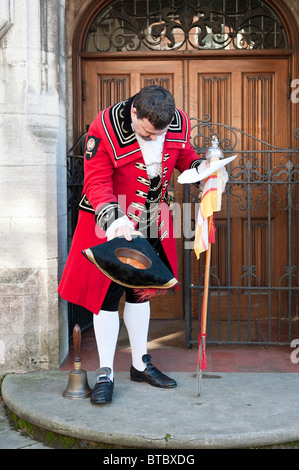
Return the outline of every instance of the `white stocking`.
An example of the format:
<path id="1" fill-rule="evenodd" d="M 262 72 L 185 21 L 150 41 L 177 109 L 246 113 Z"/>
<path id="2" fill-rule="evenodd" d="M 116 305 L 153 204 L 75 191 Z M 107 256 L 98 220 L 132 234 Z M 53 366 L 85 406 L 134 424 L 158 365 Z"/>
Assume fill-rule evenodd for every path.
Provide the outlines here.
<path id="1" fill-rule="evenodd" d="M 93 314 L 93 321 L 96 340 L 98 351 L 99 356 L 100 368 L 105 367 L 109 367 L 111 371 L 110 379 L 113 380 L 113 365 L 116 347 L 119 331 L 119 318 L 118 311 L 110 311 L 100 310 L 98 315 Z"/>
<path id="2" fill-rule="evenodd" d="M 127 329 L 131 348 L 132 358 L 132 364 L 137 370 L 142 371 L 145 369 L 145 365 L 142 360 L 142 356 L 147 353 L 147 342 L 149 325 L 150 315 L 150 306 L 149 301 L 144 303 L 131 303 L 125 302 L 123 317 L 124 323 Z"/>

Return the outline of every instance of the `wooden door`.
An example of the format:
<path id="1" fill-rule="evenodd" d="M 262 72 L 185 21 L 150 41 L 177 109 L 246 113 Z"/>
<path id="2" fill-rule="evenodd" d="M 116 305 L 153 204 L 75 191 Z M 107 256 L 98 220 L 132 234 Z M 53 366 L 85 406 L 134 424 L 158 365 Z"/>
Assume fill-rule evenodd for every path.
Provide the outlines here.
<path id="1" fill-rule="evenodd" d="M 287 265 L 287 216 L 287 210 L 281 210 L 285 196 L 284 189 L 278 186 L 270 197 L 270 186 L 263 183 L 263 174 L 271 164 L 271 168 L 278 164 L 282 155 L 253 152 L 251 157 L 240 155 L 233 164 L 232 175 L 237 179 L 238 173 L 241 183 L 230 186 L 230 200 L 228 206 L 226 195 L 223 199 L 222 210 L 215 216 L 218 229 L 217 243 L 212 248 L 212 265 L 216 267 L 215 278 L 219 279 L 222 286 L 248 287 L 249 282 L 251 287 L 259 283 L 260 287 L 271 286 L 278 286 L 283 273 L 283 267 Z M 203 119 L 204 115 L 210 115 L 212 122 L 225 124 L 241 130 L 257 138 L 257 141 L 237 132 L 238 145 L 234 151 L 254 151 L 273 148 L 263 145 L 260 140 L 285 149 L 288 145 L 288 59 L 282 59 L 233 59 L 225 60 L 190 60 L 189 65 L 189 75 L 192 79 L 189 84 L 189 114 Z M 248 295 L 234 291 L 230 299 L 232 318 L 239 316 L 246 319 L 248 312 Z M 253 293 L 250 297 L 252 316 L 263 316 L 263 308 L 268 311 L 268 296 Z M 246 167 L 251 173 L 253 164 L 256 168 L 256 184 L 246 182 Z M 223 291 L 221 303 L 221 315 L 225 318 L 228 312 L 228 305 Z M 215 128 L 222 138 L 234 139 L 232 132 L 220 128 Z M 273 317 L 278 309 L 278 301 L 273 295 L 272 310 Z M 217 300 L 212 298 L 212 311 L 218 312 Z M 204 259 L 197 265 L 193 263 L 193 269 L 200 271 Z M 253 271 L 245 273 L 244 268 L 249 266 L 254 267 Z M 246 160 L 248 166 L 243 167 Z"/>
<path id="2" fill-rule="evenodd" d="M 106 60 L 101 62 L 95 61 L 86 61 L 84 68 L 84 77 L 86 89 L 86 99 L 84 103 L 84 128 L 93 121 L 99 111 L 119 101 L 126 99 L 135 94 L 143 87 L 153 84 L 158 84 L 169 90 L 174 96 L 177 108 L 183 108 L 183 65 L 181 60 L 133 60 L 122 60 L 114 61 Z M 156 318 L 183 318 L 183 291 L 181 287 L 178 291 L 170 290 L 162 296 L 151 299 L 151 317 Z M 169 184 L 169 193 L 173 202 L 181 204 L 183 200 L 183 187 L 176 188 L 177 171 L 175 171 Z M 177 239 L 179 280 L 182 286 L 183 278 L 183 243 L 182 239 Z"/>
<path id="3" fill-rule="evenodd" d="M 84 62 L 84 78 L 86 85 L 86 97 L 83 108 L 84 127 L 92 122 L 100 110 L 116 102 L 127 98 L 138 92 L 142 87 L 154 83 L 160 84 L 171 91 L 175 98 L 177 107 L 187 110 L 190 117 L 204 118 L 207 114 L 211 115 L 212 121 L 232 126 L 254 136 L 258 139 L 280 147 L 287 147 L 288 111 L 288 59 L 239 59 L 235 57 L 218 59 L 190 59 L 178 60 L 92 60 Z M 258 203 L 264 189 L 255 188 L 252 196 L 251 207 L 259 204 L 258 211 L 252 210 L 248 218 L 248 211 L 240 209 L 240 201 L 246 202 L 246 194 L 236 185 L 229 204 L 229 218 L 230 234 L 228 234 L 228 212 L 225 199 L 223 203 L 223 210 L 217 215 L 218 235 L 218 243 L 212 249 L 212 264 L 218 267 L 217 275 L 223 285 L 237 285 L 242 275 L 242 266 L 250 264 L 256 266 L 258 278 L 271 278 L 272 285 L 276 285 L 286 262 L 286 243 L 280 244 L 283 248 L 277 253 L 272 252 L 270 264 L 266 254 L 269 240 L 269 206 Z M 183 281 L 184 251 L 182 239 L 177 239 L 180 290 L 152 300 L 152 317 L 157 318 L 184 318 L 183 299 Z M 279 204 L 273 199 L 271 203 L 271 246 L 275 247 L 287 236 L 286 211 L 279 210 Z M 175 172 L 170 183 L 170 192 L 175 202 L 183 203 L 183 187 L 176 183 L 177 173 Z M 244 149 L 262 149 L 263 145 L 244 136 L 238 138 L 238 147 L 236 151 Z M 240 307 L 237 296 L 233 296 L 231 306 L 233 315 Z M 248 222 L 254 235 L 250 240 L 251 259 L 248 259 Z M 226 259 L 225 253 L 228 237 L 230 237 L 230 260 Z M 193 263 L 193 270 L 199 273 L 203 265 L 202 261 Z M 262 154 L 255 153 L 261 165 L 265 165 Z M 256 312 L 261 307 L 264 299 L 258 298 Z M 226 303 L 222 302 L 222 311 L 227 315 Z M 248 314 L 245 307 L 244 315 Z"/>

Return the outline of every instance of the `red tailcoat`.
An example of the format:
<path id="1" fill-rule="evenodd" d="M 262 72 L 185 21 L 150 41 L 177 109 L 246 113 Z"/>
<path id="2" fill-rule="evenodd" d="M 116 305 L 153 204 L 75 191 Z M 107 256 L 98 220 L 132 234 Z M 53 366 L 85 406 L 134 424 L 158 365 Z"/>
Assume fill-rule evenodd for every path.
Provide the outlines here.
<path id="1" fill-rule="evenodd" d="M 101 112 L 90 126 L 87 136 L 84 163 L 84 179 L 83 196 L 80 203 L 79 216 L 70 251 L 58 290 L 63 299 L 84 307 L 94 313 L 98 314 L 111 281 L 83 256 L 81 251 L 106 241 L 105 231 L 110 219 L 126 214 L 136 227 L 147 197 L 149 181 L 143 157 L 131 125 L 130 111 L 133 98 L 115 105 Z M 176 109 L 175 116 L 166 134 L 162 158 L 162 193 L 158 224 L 161 243 L 171 266 L 175 277 L 177 277 L 177 261 L 176 248 L 170 211 L 165 199 L 167 187 L 175 167 L 181 172 L 198 163 L 198 156 L 190 144 L 190 121 L 185 113 Z"/>

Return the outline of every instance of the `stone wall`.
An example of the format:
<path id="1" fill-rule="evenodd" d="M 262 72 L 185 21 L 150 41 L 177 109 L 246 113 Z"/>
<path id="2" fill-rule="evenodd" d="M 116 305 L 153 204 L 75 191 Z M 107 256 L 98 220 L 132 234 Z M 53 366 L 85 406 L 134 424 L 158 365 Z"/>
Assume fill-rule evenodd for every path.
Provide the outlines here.
<path id="1" fill-rule="evenodd" d="M 0 347 L 0 364 L 5 366 L 5 372 L 23 372 L 42 368 L 47 368 L 49 363 L 50 344 L 48 334 L 47 315 L 44 314 L 47 308 L 46 297 L 44 293 L 43 277 L 39 271 L 34 269 L 26 268 L 11 269 L 7 268 L 1 272 L 0 294 L 1 304 L 1 332 L 6 332 L 4 337 L 1 333 Z"/>
<path id="2" fill-rule="evenodd" d="M 65 78 L 65 0 L 16 2 L 12 0 L 1 0 L 0 11 L 0 74 L 1 78 L 0 93 L 0 161 L 1 183 L 0 242 L 1 251 L 0 262 L 0 374 L 44 368 L 58 367 L 68 350 L 66 307 L 57 295 L 57 285 L 66 255 L 67 246 L 66 229 L 66 157 Z"/>
<path id="3" fill-rule="evenodd" d="M 284 3 L 288 6 L 294 17 L 294 18 L 298 25 L 299 25 L 299 4 L 298 0 L 284 0 Z"/>

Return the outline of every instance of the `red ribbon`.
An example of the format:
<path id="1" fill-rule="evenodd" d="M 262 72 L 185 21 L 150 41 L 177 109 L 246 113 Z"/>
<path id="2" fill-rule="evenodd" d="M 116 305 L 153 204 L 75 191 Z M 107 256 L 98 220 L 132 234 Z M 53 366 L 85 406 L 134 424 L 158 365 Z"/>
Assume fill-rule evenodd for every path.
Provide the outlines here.
<path id="1" fill-rule="evenodd" d="M 199 334 L 198 345 L 197 365 L 198 367 L 199 363 L 200 360 L 200 369 L 202 370 L 206 370 L 207 368 L 207 362 L 205 350 L 206 336 L 206 334 L 205 333 L 201 333 Z M 200 358 L 200 354 L 201 352 L 201 356 Z"/>
<path id="2" fill-rule="evenodd" d="M 215 220 L 215 213 L 213 219 L 213 220 L 210 227 L 209 238 L 209 242 L 211 243 L 215 243 L 215 235 L 216 231 Z"/>

